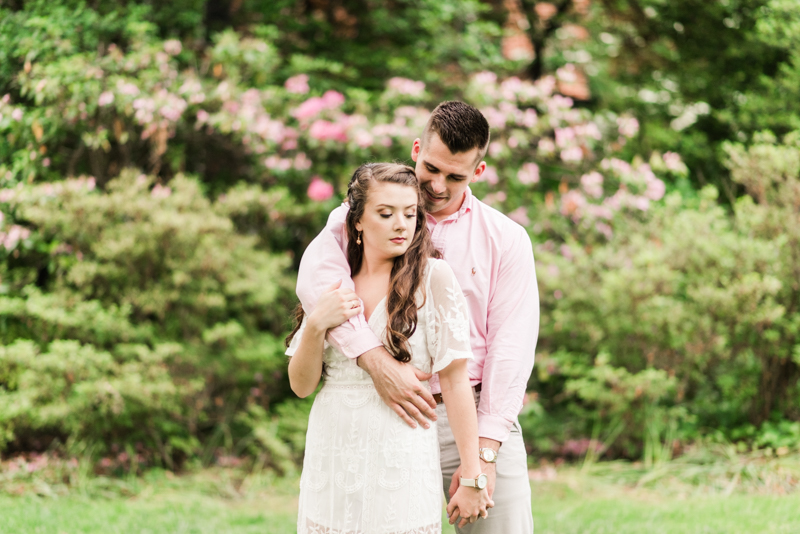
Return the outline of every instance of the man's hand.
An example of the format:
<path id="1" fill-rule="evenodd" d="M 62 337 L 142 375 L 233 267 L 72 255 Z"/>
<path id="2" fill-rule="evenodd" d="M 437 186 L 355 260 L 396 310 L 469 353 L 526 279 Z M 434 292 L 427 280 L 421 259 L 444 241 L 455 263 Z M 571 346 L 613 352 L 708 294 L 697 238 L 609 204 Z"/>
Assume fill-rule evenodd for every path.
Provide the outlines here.
<path id="1" fill-rule="evenodd" d="M 428 420 L 436 420 L 435 408 L 436 404 L 432 395 L 420 382 L 429 379 L 433 375 L 420 371 L 411 365 L 397 361 L 384 347 L 377 347 L 359 356 L 357 364 L 370 375 L 376 388 L 383 402 L 391 408 L 412 428 L 417 428 L 417 422 L 427 429 L 431 426 Z"/>

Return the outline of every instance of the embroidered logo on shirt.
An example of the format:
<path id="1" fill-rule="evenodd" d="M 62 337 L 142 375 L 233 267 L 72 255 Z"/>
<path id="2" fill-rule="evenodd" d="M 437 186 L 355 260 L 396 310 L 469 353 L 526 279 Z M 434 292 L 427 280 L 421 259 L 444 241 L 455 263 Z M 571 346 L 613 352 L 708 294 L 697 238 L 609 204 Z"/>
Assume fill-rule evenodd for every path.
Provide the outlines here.
<path id="1" fill-rule="evenodd" d="M 476 269 L 473 267 L 471 271 L 472 275 L 475 276 L 476 274 Z"/>

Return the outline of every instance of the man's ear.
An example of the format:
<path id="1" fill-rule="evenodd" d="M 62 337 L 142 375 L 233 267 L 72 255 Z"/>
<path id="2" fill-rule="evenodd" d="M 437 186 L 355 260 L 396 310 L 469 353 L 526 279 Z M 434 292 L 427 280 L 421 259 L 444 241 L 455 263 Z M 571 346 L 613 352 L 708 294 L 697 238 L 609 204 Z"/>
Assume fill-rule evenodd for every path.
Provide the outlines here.
<path id="1" fill-rule="evenodd" d="M 485 171 L 486 167 L 486 165 L 485 161 L 481 161 L 477 166 L 474 172 L 472 177 L 471 182 L 475 182 L 479 180 Z"/>
<path id="2" fill-rule="evenodd" d="M 418 157 L 420 152 L 421 152 L 421 140 L 418 138 L 414 140 L 412 147 L 411 153 L 411 157 L 414 162 L 417 162 Z"/>

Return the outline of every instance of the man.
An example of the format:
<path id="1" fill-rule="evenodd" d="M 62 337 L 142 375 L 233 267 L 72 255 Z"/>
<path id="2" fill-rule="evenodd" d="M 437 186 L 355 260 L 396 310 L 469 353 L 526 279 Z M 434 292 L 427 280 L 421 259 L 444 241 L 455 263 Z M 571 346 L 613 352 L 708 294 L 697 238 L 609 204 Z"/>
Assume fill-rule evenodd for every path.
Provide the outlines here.
<path id="1" fill-rule="evenodd" d="M 517 419 L 533 364 L 539 323 L 538 294 L 531 243 L 525 230 L 507 217 L 473 197 L 468 184 L 481 178 L 487 166 L 483 160 L 489 143 L 489 124 L 478 110 L 462 102 L 443 102 L 434 110 L 420 138 L 414 140 L 411 155 L 429 215 L 427 223 L 435 246 L 453 269 L 466 298 L 470 316 L 470 340 L 474 358 L 469 365 L 469 376 L 476 393 L 481 465 L 488 479 L 489 493 L 495 504 L 488 517 L 472 523 L 458 519 L 458 511 L 448 510 L 460 533 L 531 534 L 533 530 L 526 453 Z M 360 315 L 329 332 L 329 339 L 370 374 L 383 401 L 411 426 L 429 427 L 428 420 L 438 420 L 444 490 L 452 497 L 460 482 L 471 483 L 460 479 L 459 456 L 435 378 L 392 358 Z M 307 249 L 300 264 L 297 292 L 305 310 L 310 313 L 324 289 L 337 280 L 352 288 L 349 266 L 343 252 L 346 206 L 333 211 L 326 227 Z M 419 382 L 430 378 L 431 393 Z"/>

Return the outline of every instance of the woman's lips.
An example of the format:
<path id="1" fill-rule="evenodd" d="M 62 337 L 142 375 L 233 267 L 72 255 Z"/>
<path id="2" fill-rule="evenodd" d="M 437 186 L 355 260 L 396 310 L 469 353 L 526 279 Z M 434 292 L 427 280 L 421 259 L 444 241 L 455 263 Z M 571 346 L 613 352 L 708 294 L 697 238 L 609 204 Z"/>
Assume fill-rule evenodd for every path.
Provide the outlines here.
<path id="1" fill-rule="evenodd" d="M 405 240 L 405 238 L 399 237 L 397 238 L 395 238 L 391 239 L 391 241 L 397 244 L 402 244 Z"/>

